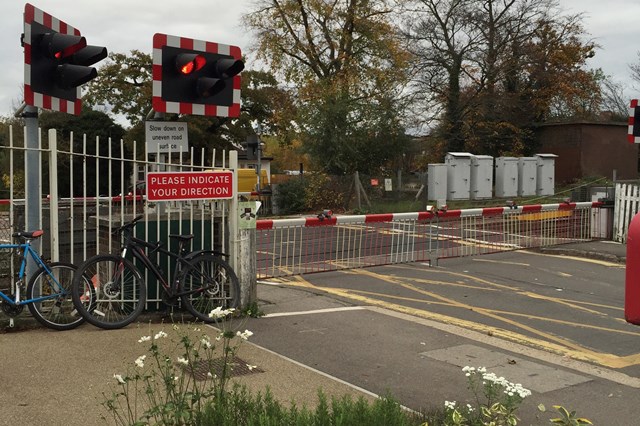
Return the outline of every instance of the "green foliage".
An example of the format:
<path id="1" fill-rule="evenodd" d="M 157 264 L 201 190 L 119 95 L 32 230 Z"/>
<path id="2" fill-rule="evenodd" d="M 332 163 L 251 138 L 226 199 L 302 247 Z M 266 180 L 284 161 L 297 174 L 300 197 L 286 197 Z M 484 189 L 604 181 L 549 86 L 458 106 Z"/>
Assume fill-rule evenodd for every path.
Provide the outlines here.
<path id="1" fill-rule="evenodd" d="M 404 149 L 402 139 L 406 129 L 400 124 L 401 113 L 404 109 L 399 102 L 401 92 L 407 81 L 409 56 L 398 36 L 398 27 L 393 25 L 393 6 L 386 0 L 373 1 L 365 0 L 329 3 L 320 0 L 275 2 L 260 0 L 256 4 L 253 12 L 245 16 L 245 24 L 258 34 L 258 58 L 268 63 L 275 72 L 293 85 L 291 98 L 295 101 L 296 121 L 304 149 L 309 155 L 316 170 L 342 175 L 358 170 L 365 173 L 380 169 Z"/>
<path id="2" fill-rule="evenodd" d="M 150 55 L 137 50 L 132 50 L 129 54 L 121 53 L 110 53 L 108 60 L 100 66 L 97 78 L 89 82 L 86 95 L 84 99 L 87 104 L 94 107 L 101 106 L 111 108 L 114 113 L 123 115 L 134 125 L 142 121 L 151 108 L 152 88 L 152 60 Z"/>
<path id="3" fill-rule="evenodd" d="M 269 389 L 262 393 L 253 394 L 245 387 L 236 383 L 230 390 L 228 386 L 230 373 L 235 366 L 235 355 L 242 342 L 253 334 L 248 331 L 234 331 L 229 321 L 221 321 L 222 329 L 214 341 L 197 326 L 174 325 L 169 333 L 162 331 L 142 337 L 137 342 L 148 351 L 136 359 L 126 375 L 114 374 L 115 387 L 102 404 L 115 425 L 214 426 L 240 426 L 244 425 L 271 426 L 401 426 L 416 425 L 422 418 L 406 411 L 394 400 L 389 397 L 378 399 L 370 403 L 362 397 L 354 400 L 348 395 L 341 398 L 332 397 L 330 402 L 320 389 L 316 409 L 298 408 L 294 402 L 286 406 L 275 400 Z M 210 314 L 219 319 L 228 318 L 232 310 L 216 309 Z M 196 379 L 196 375 L 202 374 L 202 365 L 209 366 L 208 375 L 202 380 Z"/>
<path id="4" fill-rule="evenodd" d="M 278 185 L 277 194 L 277 202 L 282 214 L 289 214 L 300 213 L 306 211 L 306 202 L 305 198 L 306 180 L 298 177 L 294 177 L 286 182 Z"/>
<path id="5" fill-rule="evenodd" d="M 197 326 L 174 325 L 169 333 L 162 330 L 140 338 L 137 342 L 143 347 L 147 346 L 147 351 L 134 361 L 127 374 L 114 374 L 115 386 L 110 395 L 104 395 L 105 400 L 102 404 L 110 418 L 118 425 L 190 425 L 201 424 L 201 416 L 210 400 L 224 400 L 227 393 L 227 387 L 232 369 L 235 368 L 235 356 L 242 342 L 253 334 L 249 331 L 234 331 L 231 321 L 221 320 L 230 316 L 234 309 L 225 310 L 216 309 L 209 315 L 220 320 L 223 328 L 214 341 Z M 251 369 L 255 366 L 246 366 Z"/>
<path id="6" fill-rule="evenodd" d="M 40 113 L 39 124 L 43 131 L 51 129 L 57 130 L 58 138 L 58 150 L 79 153 L 85 152 L 89 155 L 99 155 L 104 159 L 88 160 L 85 176 L 82 172 L 84 163 L 82 157 L 60 155 L 58 162 L 58 185 L 60 197 L 79 196 L 84 195 L 85 188 L 87 196 L 102 195 L 115 195 L 121 192 L 121 167 L 124 167 L 124 177 L 131 176 L 132 165 L 128 162 L 123 163 L 116 161 L 111 163 L 111 175 L 109 179 L 99 179 L 98 195 L 95 193 L 96 187 L 97 173 L 108 171 L 109 163 L 108 156 L 119 157 L 129 155 L 126 145 L 122 153 L 121 140 L 124 136 L 125 130 L 105 113 L 84 108 L 80 116 L 48 111 Z M 44 168 L 43 174 L 45 185 L 44 192 L 48 191 L 48 168 Z M 73 178 L 73 194 L 71 194 L 71 177 Z M 70 172 L 73 161 L 74 173 L 72 177 Z"/>
<path id="7" fill-rule="evenodd" d="M 589 420 L 585 418 L 576 417 L 576 411 L 569 412 L 566 408 L 560 405 L 554 405 L 553 407 L 557 410 L 561 417 L 549 419 L 552 424 L 567 426 L 592 425 L 593 423 Z M 541 403 L 538 407 L 539 411 L 545 412 L 546 410 L 545 406 Z"/>
<path id="8" fill-rule="evenodd" d="M 333 209 L 341 207 L 344 203 L 344 194 L 339 190 L 340 186 L 335 184 L 335 180 L 325 174 L 319 173 L 314 173 L 306 176 L 305 201 L 305 206 L 308 211 L 319 211 L 325 209 Z"/>
<path id="9" fill-rule="evenodd" d="M 498 377 L 492 373 L 488 373 L 484 367 L 464 367 L 463 371 L 468 379 L 468 388 L 471 392 L 473 404 L 459 404 L 454 401 L 445 401 L 444 419 L 440 419 L 440 423 L 434 423 L 432 419 L 421 426 L 514 426 L 518 424 L 519 419 L 515 414 L 525 397 L 529 396 L 531 392 L 520 385 L 511 383 L 503 377 Z"/>
<path id="10" fill-rule="evenodd" d="M 250 303 L 247 307 L 242 310 L 241 315 L 247 316 L 253 318 L 258 318 L 264 316 L 264 313 L 260 308 L 257 302 L 253 301 L 255 302 Z"/>

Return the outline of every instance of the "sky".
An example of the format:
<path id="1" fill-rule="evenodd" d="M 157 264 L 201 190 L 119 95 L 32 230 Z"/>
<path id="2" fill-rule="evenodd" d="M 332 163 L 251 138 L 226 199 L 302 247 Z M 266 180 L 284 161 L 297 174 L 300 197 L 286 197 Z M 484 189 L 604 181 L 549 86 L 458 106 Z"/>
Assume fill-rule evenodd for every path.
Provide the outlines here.
<path id="1" fill-rule="evenodd" d="M 251 46 L 251 37 L 241 25 L 241 16 L 249 10 L 253 2 L 249 0 L 180 0 L 175 2 L 152 0 L 33 0 L 33 5 L 76 28 L 86 37 L 88 45 L 106 46 L 110 52 L 125 53 L 135 49 L 151 54 L 153 33 L 159 32 L 179 36 L 239 46 L 245 54 Z M 584 13 L 583 23 L 590 39 L 602 47 L 588 63 L 590 68 L 601 68 L 616 81 L 628 87 L 625 92 L 629 99 L 640 97 L 640 84 L 631 81 L 628 65 L 640 62 L 638 55 L 640 48 L 640 27 L 637 23 L 640 13 L 640 0 L 559 0 L 560 7 L 571 14 Z M 25 3 L 14 0 L 2 0 L 3 6 L 0 16 L 0 69 L 4 70 L 0 79 L 0 116 L 9 116 L 22 102 L 22 88 L 24 77 L 24 56 L 19 37 L 23 31 L 23 15 Z M 251 63 L 247 63 L 247 68 L 251 68 Z"/>

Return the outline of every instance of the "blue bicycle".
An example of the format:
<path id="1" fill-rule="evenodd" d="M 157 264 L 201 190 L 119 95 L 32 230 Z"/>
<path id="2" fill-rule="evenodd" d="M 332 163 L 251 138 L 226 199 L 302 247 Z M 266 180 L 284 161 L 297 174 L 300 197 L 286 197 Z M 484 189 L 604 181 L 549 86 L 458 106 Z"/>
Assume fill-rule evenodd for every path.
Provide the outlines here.
<path id="1" fill-rule="evenodd" d="M 11 279 L 11 285 L 6 295 L 0 288 L 0 307 L 4 313 L 10 317 L 10 323 L 13 327 L 13 318 L 20 314 L 26 305 L 35 319 L 45 326 L 57 330 L 69 330 L 75 328 L 84 322 L 83 317 L 75 309 L 71 296 L 70 290 L 77 267 L 71 264 L 59 262 L 45 262 L 31 246 L 31 242 L 44 234 L 42 230 L 26 232 L 18 232 L 13 234 L 14 241 L 19 238 L 22 243 L 0 244 L 0 251 L 13 251 L 20 261 L 16 274 L 15 279 Z M 22 296 L 25 286 L 26 265 L 28 257 L 32 259 L 37 270 L 32 275 L 26 288 L 26 296 Z"/>

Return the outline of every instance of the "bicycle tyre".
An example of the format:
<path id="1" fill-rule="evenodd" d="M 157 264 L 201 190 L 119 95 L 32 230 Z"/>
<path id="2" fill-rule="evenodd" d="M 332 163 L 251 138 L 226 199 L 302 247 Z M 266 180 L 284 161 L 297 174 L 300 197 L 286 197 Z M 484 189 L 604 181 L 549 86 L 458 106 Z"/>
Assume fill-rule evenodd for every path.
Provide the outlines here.
<path id="1" fill-rule="evenodd" d="M 216 321 L 208 316 L 212 310 L 218 307 L 225 309 L 236 308 L 240 305 L 240 286 L 237 276 L 229 264 L 219 257 L 208 254 L 202 254 L 190 260 L 188 265 L 182 270 L 178 285 L 178 293 L 188 292 L 191 294 L 181 294 L 182 306 L 195 317 L 200 320 L 210 323 Z"/>
<path id="2" fill-rule="evenodd" d="M 34 299 L 59 293 L 59 297 L 33 302 L 27 305 L 33 317 L 41 324 L 49 328 L 61 331 L 74 329 L 83 323 L 84 319 L 76 310 L 71 297 L 71 290 L 77 267 L 73 264 L 57 262 L 46 265 L 51 274 L 43 267 L 39 268 L 31 278 L 27 287 L 27 299 Z M 51 280 L 56 280 L 60 287 Z"/>
<path id="3" fill-rule="evenodd" d="M 72 292 L 72 297 L 75 308 L 92 325 L 105 329 L 117 329 L 125 327 L 136 319 L 143 311 L 146 301 L 146 286 L 138 269 L 128 260 L 116 255 L 97 255 L 87 260 L 79 267 L 73 283 Z M 82 280 L 82 277 L 90 277 L 87 279 Z"/>

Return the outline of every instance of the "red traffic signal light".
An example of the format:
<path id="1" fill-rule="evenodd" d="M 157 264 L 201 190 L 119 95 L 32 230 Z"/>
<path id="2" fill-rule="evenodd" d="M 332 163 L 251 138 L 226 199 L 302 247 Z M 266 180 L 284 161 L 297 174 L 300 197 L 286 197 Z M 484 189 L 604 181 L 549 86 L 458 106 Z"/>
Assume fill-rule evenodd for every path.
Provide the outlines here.
<path id="1" fill-rule="evenodd" d="M 107 57 L 107 48 L 99 46 L 88 46 L 85 38 L 81 36 L 78 30 L 27 3 L 24 17 L 25 35 L 24 39 L 25 55 L 25 104 L 79 115 L 81 108 L 81 86 L 97 76 L 97 70 L 89 66 Z"/>
<path id="2" fill-rule="evenodd" d="M 153 65 L 153 107 L 155 111 L 160 112 L 228 117 L 237 117 L 240 113 L 240 73 L 244 68 L 244 64 L 241 60 L 241 53 L 239 47 L 161 34 L 154 34 Z"/>
<path id="3" fill-rule="evenodd" d="M 180 54 L 176 56 L 176 67 L 182 74 L 187 75 L 191 74 L 195 71 L 198 71 L 203 68 L 206 63 L 206 59 L 202 55 L 198 54 Z"/>

